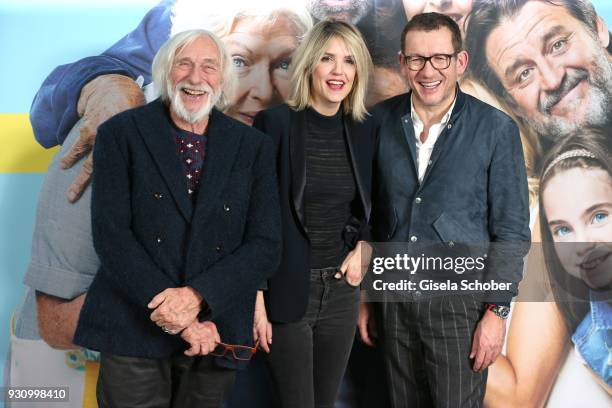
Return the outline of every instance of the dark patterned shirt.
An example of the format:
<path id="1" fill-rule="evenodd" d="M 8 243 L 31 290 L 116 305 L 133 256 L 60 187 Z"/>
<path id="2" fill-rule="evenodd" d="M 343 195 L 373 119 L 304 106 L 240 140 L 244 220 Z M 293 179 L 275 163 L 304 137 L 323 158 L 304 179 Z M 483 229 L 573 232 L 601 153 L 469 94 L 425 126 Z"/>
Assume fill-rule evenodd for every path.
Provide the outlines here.
<path id="1" fill-rule="evenodd" d="M 201 135 L 180 129 L 174 127 L 174 133 L 177 150 L 185 178 L 188 194 L 194 199 L 198 188 L 198 184 L 200 180 L 205 157 L 206 146 L 207 138 L 205 134 Z"/>

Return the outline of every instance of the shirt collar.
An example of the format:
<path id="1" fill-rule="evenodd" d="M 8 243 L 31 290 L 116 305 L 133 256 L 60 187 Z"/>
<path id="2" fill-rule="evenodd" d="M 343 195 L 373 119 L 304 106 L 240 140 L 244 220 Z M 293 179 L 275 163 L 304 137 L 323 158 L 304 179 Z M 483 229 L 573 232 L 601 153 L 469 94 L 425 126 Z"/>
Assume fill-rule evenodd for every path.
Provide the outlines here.
<path id="1" fill-rule="evenodd" d="M 413 102 L 413 98 L 412 93 L 410 97 L 411 113 L 411 118 L 414 125 L 423 128 L 423 123 L 415 109 Z M 451 105 L 438 124 L 446 124 L 449 120 L 457 100 L 457 91 L 455 97 Z"/>
<path id="2" fill-rule="evenodd" d="M 414 108 L 414 104 L 412 101 L 412 95 L 410 95 L 410 118 L 412 119 L 412 123 L 416 126 L 423 127 L 423 123 L 417 112 Z M 453 99 L 453 102 L 444 115 L 441 121 L 437 124 L 444 124 L 448 122 L 455 106 L 455 104 L 457 101 L 457 96 L 455 93 L 455 99 Z"/>

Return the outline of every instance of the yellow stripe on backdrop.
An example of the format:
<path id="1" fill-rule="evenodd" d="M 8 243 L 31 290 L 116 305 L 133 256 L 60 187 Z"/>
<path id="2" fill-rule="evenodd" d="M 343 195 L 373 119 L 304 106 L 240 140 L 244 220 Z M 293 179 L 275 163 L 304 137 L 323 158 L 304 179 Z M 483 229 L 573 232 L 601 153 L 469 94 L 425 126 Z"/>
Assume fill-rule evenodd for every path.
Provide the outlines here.
<path id="1" fill-rule="evenodd" d="M 96 398 L 96 386 L 100 367 L 99 363 L 91 361 L 86 361 L 85 366 L 84 388 L 83 395 L 83 401 L 82 408 L 97 408 L 98 406 Z"/>
<path id="2" fill-rule="evenodd" d="M 2 113 L 0 116 L 0 173 L 45 173 L 51 160 L 58 148 L 46 149 L 40 146 L 36 141 L 28 118 L 29 114 L 12 114 Z"/>

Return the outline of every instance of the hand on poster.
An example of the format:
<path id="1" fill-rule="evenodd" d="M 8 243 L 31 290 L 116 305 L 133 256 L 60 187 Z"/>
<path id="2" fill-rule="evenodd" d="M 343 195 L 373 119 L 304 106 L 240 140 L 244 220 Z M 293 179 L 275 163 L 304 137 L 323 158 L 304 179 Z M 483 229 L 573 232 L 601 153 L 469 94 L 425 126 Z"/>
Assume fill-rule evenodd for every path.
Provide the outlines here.
<path id="1" fill-rule="evenodd" d="M 85 155 L 87 156 L 82 168 L 67 192 L 68 201 L 73 202 L 78 200 L 90 182 L 93 170 L 93 157 L 92 152 L 99 125 L 116 114 L 144 104 L 145 100 L 144 94 L 138 84 L 128 77 L 122 75 L 111 74 L 99 76 L 83 87 L 77 106 L 77 112 L 83 119 L 79 137 L 70 150 L 61 160 L 61 166 L 66 169 L 71 167 Z"/>

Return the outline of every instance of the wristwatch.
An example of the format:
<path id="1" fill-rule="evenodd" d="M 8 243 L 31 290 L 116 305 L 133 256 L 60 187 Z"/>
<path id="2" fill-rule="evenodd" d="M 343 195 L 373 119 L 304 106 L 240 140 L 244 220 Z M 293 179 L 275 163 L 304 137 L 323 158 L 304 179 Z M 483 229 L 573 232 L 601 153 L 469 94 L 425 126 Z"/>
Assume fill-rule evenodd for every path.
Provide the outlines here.
<path id="1" fill-rule="evenodd" d="M 492 312 L 500 318 L 504 320 L 508 318 L 510 311 L 510 307 L 501 305 L 488 304 L 488 310 Z"/>

